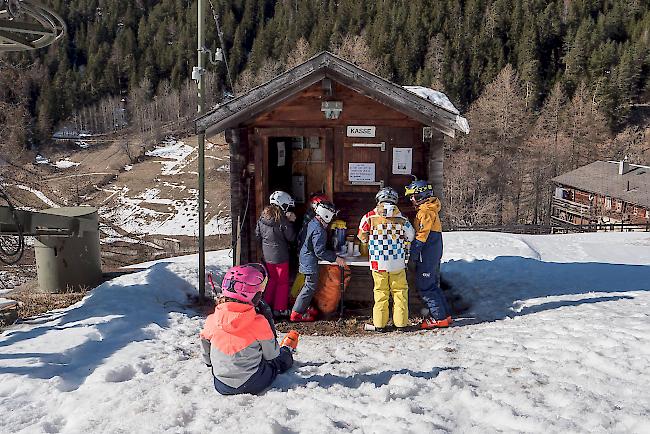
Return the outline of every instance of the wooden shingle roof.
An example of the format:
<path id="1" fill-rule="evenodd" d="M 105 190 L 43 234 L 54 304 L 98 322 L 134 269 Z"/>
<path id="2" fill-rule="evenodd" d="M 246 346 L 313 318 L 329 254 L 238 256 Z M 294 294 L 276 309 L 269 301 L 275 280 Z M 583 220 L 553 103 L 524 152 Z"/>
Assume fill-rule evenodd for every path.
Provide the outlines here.
<path id="1" fill-rule="evenodd" d="M 238 97 L 223 103 L 196 119 L 197 131 L 211 135 L 233 127 L 272 109 L 303 90 L 325 78 L 329 78 L 427 125 L 432 127 L 451 137 L 458 131 L 468 132 L 467 120 L 447 107 L 420 96 L 398 85 L 365 70 L 328 52 L 322 52 L 307 61 Z"/>

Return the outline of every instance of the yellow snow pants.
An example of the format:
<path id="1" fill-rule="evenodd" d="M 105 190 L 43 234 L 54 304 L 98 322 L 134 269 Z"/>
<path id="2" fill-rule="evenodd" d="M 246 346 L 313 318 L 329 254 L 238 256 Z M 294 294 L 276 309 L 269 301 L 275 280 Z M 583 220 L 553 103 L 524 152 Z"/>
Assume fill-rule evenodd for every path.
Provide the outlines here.
<path id="1" fill-rule="evenodd" d="M 393 301 L 393 322 L 396 327 L 403 327 L 408 325 L 408 286 L 405 269 L 394 272 L 372 272 L 374 283 L 374 293 L 373 324 L 375 327 L 382 328 L 386 326 L 389 318 L 389 297 L 392 293 Z"/>

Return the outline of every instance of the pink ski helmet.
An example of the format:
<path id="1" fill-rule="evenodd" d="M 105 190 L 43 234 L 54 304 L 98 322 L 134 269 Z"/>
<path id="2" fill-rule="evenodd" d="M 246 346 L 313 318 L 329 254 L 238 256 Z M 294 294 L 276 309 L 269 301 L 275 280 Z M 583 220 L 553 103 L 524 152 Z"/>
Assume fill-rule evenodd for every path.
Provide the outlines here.
<path id="1" fill-rule="evenodd" d="M 257 304 L 261 298 L 268 281 L 268 275 L 264 265 L 257 263 L 252 263 L 230 268 L 226 273 L 222 282 L 222 294 L 227 297 L 246 303 Z"/>

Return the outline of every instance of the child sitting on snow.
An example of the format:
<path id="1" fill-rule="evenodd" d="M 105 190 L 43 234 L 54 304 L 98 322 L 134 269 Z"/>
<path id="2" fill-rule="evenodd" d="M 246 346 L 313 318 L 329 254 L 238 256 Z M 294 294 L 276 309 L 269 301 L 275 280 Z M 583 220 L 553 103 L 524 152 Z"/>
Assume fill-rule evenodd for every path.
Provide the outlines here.
<path id="1" fill-rule="evenodd" d="M 200 333 L 205 364 L 212 368 L 215 389 L 223 395 L 246 394 L 259 394 L 269 387 L 277 376 L 290 368 L 294 362 L 291 350 L 297 346 L 297 332 L 291 331 L 279 346 L 276 339 L 272 319 L 256 312 L 256 307 L 262 298 L 268 280 L 266 271 L 261 264 L 249 264 L 231 268 L 226 274 L 222 283 L 222 296 L 217 305 L 214 313 L 208 316 L 204 328 Z"/>

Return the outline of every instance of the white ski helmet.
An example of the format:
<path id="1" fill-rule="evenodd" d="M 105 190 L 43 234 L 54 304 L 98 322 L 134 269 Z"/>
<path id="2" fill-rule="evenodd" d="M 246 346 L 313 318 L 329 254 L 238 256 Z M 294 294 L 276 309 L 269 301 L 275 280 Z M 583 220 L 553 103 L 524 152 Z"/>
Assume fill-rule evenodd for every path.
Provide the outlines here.
<path id="1" fill-rule="evenodd" d="M 377 203 L 386 203 L 397 204 L 399 197 L 397 191 L 390 187 L 385 187 L 380 189 L 375 198 L 376 198 Z"/>
<path id="2" fill-rule="evenodd" d="M 281 211 L 287 212 L 291 208 L 295 206 L 295 202 L 293 198 L 287 193 L 283 191 L 276 191 L 271 194 L 269 199 L 270 203 L 277 206 L 283 210 Z"/>
<path id="3" fill-rule="evenodd" d="M 326 201 L 322 201 L 317 204 L 315 211 L 316 215 L 319 216 L 327 225 L 331 222 L 337 211 L 333 203 Z"/>

